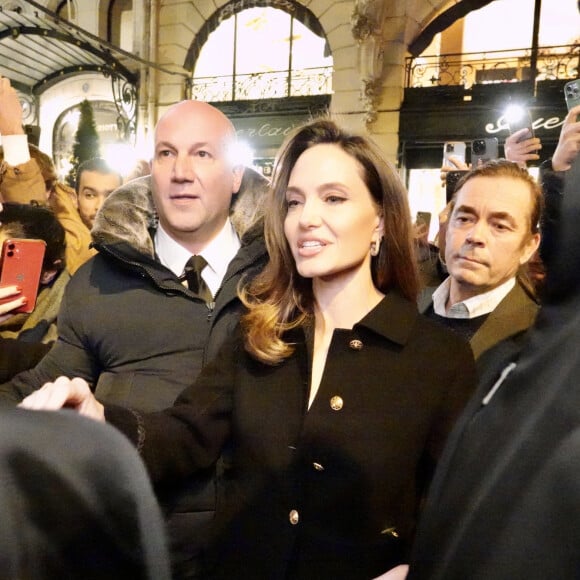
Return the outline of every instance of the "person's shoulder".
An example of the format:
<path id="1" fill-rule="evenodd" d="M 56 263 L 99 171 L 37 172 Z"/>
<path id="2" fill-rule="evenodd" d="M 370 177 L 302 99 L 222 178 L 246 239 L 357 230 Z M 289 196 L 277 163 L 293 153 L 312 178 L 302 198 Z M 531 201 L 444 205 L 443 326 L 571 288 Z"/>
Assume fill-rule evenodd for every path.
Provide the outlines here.
<path id="1" fill-rule="evenodd" d="M 110 260 L 101 253 L 97 253 L 80 266 L 70 278 L 67 285 L 67 289 L 68 293 L 81 288 L 85 291 L 90 287 L 95 286 L 95 282 L 99 279 L 111 276 L 110 267 Z"/>

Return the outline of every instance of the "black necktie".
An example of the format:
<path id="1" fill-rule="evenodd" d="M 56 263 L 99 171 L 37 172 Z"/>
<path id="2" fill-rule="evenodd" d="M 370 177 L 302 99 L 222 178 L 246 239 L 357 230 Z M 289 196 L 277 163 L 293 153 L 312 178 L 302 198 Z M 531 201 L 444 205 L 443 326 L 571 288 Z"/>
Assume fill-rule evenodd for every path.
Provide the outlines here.
<path id="1" fill-rule="evenodd" d="M 179 279 L 186 281 L 187 285 L 191 292 L 192 292 L 207 303 L 212 302 L 213 298 L 211 292 L 200 274 L 207 264 L 207 262 L 201 255 L 194 255 L 189 259 L 184 268 L 184 273 Z"/>

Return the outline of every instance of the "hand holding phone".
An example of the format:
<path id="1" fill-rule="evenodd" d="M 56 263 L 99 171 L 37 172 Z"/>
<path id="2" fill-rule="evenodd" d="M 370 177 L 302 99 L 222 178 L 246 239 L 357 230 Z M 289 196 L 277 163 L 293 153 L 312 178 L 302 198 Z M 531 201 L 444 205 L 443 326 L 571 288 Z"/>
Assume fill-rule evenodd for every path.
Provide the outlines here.
<path id="1" fill-rule="evenodd" d="M 518 164 L 521 168 L 526 168 L 528 161 L 536 161 L 540 158 L 538 153 L 542 146 L 539 137 L 527 137 L 529 134 L 528 129 L 524 128 L 517 131 L 508 137 L 504 144 L 504 153 L 506 159 Z"/>
<path id="2" fill-rule="evenodd" d="M 25 299 L 26 303 L 10 313 L 31 313 L 34 309 L 39 287 L 46 244 L 44 240 L 11 238 L 4 241 L 0 261 L 0 287 L 17 286 L 21 291 L 21 297 Z M 14 300 L 14 295 L 0 299 L 0 304 L 4 305 Z"/>
<path id="3" fill-rule="evenodd" d="M 459 164 L 464 164 L 466 157 L 466 143 L 464 142 L 453 141 L 444 143 L 443 166 L 444 167 L 448 166 L 455 167 Z"/>
<path id="4" fill-rule="evenodd" d="M 564 95 L 567 106 L 568 111 L 569 111 L 576 106 L 580 105 L 580 78 L 572 81 L 567 82 L 564 86 Z M 576 120 L 576 121 L 580 121 L 580 115 Z"/>
<path id="5" fill-rule="evenodd" d="M 561 129 L 558 144 L 551 160 L 553 170 L 558 172 L 567 171 L 571 168 L 579 154 L 580 148 L 580 80 L 567 82 L 564 88 L 564 94 L 569 112 L 565 119 Z"/>
<path id="6" fill-rule="evenodd" d="M 427 244 L 430 229 L 431 217 L 431 213 L 423 211 L 418 211 L 416 215 L 415 224 L 416 235 Z"/>
<path id="7" fill-rule="evenodd" d="M 27 301 L 25 297 L 23 297 L 19 288 L 15 286 L 0 287 L 0 323 L 1 323 L 13 316 L 18 308 L 25 305 Z"/>

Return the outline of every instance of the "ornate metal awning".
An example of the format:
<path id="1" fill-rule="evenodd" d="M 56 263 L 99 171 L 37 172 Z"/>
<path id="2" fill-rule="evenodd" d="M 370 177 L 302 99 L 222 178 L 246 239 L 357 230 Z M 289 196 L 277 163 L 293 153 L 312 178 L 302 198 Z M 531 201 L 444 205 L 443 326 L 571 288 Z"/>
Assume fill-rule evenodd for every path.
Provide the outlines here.
<path id="1" fill-rule="evenodd" d="M 119 113 L 134 130 L 136 116 L 138 72 L 142 64 L 172 74 L 180 74 L 173 71 L 166 71 L 163 67 L 138 57 L 111 44 L 67 21 L 32 0 L 21 2 L 0 1 L 0 75 L 9 78 L 14 87 L 35 107 L 37 97 L 46 89 L 67 77 L 87 72 L 99 73 L 111 79 L 113 96 Z"/>
<path id="2" fill-rule="evenodd" d="M 134 129 L 135 119 L 138 75 L 128 67 L 132 64 L 127 58 L 124 51 L 104 42 L 85 31 L 59 18 L 53 13 L 29 0 L 24 8 L 17 3 L 7 2 L 0 4 L 0 75 L 10 79 L 11 83 L 22 94 L 24 107 L 35 107 L 37 96 L 55 83 L 67 77 L 84 72 L 98 72 L 111 79 L 115 103 L 128 128 Z"/>
<path id="3" fill-rule="evenodd" d="M 54 14 L 29 0 L 27 9 L 12 9 L 0 6 L 0 74 L 11 79 L 14 85 L 20 89 L 26 89 L 37 95 L 50 85 L 68 75 L 86 71 L 100 72 L 108 76 L 120 75 L 134 84 L 138 78 L 122 62 L 123 52 L 69 23 L 58 18 Z"/>

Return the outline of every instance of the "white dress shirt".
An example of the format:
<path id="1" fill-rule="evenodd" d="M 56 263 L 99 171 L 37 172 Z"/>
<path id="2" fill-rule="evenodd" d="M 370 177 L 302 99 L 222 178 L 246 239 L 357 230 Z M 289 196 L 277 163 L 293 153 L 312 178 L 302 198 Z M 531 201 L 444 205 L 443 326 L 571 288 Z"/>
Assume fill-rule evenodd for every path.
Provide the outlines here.
<path id="1" fill-rule="evenodd" d="M 239 238 L 228 218 L 221 231 L 203 250 L 200 254 L 207 262 L 207 266 L 202 270 L 202 276 L 213 296 L 215 296 L 221 285 L 229 264 L 237 253 L 241 245 Z M 159 223 L 154 239 L 154 244 L 159 261 L 177 276 L 182 276 L 186 264 L 192 254 L 172 238 Z"/>
<path id="2" fill-rule="evenodd" d="M 516 281 L 515 277 L 510 279 L 499 286 L 487 292 L 480 294 L 457 303 L 450 307 L 449 311 L 446 311 L 446 305 L 449 297 L 451 277 L 448 277 L 435 291 L 432 295 L 433 301 L 433 307 L 436 314 L 443 317 L 469 319 L 491 313 L 512 289 L 514 288 Z"/>

